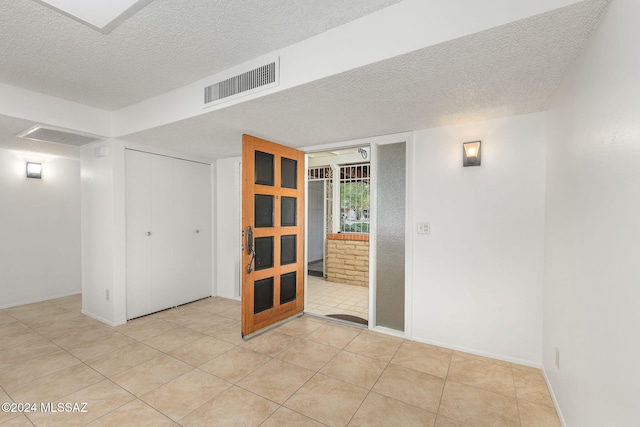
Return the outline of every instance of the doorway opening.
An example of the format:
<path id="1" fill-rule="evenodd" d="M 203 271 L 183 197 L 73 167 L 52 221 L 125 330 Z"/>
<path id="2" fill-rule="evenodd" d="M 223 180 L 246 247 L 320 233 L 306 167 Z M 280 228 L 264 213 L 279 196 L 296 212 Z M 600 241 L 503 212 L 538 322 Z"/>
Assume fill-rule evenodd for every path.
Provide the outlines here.
<path id="1" fill-rule="evenodd" d="M 306 311 L 312 314 L 330 317 L 345 321 L 368 325 L 369 309 L 369 234 L 371 169 L 369 161 L 369 146 L 356 147 L 308 154 L 307 173 L 308 225 L 307 302 Z"/>

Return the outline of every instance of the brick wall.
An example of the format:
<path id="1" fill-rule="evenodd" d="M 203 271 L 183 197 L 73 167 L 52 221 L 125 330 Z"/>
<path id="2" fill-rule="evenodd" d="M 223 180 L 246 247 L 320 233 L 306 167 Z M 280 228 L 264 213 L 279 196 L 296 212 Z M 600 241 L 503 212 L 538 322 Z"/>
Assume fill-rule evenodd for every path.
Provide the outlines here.
<path id="1" fill-rule="evenodd" d="M 328 281 L 367 287 L 369 278 L 369 242 L 368 235 L 356 234 L 336 234 L 332 235 L 328 235 L 328 253 L 327 276 Z"/>

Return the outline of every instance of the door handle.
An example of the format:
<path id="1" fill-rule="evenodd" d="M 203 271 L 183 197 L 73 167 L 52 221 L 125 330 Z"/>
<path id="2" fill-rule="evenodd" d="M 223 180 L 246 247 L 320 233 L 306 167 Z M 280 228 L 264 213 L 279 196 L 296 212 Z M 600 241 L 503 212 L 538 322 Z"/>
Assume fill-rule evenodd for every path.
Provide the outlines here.
<path id="1" fill-rule="evenodd" d="M 253 235 L 253 231 L 251 226 L 247 226 L 246 240 L 246 244 L 247 254 L 251 254 L 251 258 L 247 266 L 247 273 L 251 273 L 253 270 L 253 262 L 255 258 L 254 244 Z"/>
<path id="2" fill-rule="evenodd" d="M 151 236 L 152 232 L 151 234 L 151 231 L 147 231 L 146 234 L 146 236 Z"/>

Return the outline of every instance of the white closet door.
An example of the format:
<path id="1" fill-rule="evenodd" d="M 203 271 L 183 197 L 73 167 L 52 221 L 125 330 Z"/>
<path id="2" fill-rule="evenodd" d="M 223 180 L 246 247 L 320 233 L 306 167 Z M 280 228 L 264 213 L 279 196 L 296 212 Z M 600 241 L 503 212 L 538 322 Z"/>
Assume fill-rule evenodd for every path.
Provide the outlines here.
<path id="1" fill-rule="evenodd" d="M 211 166 L 203 164 L 195 164 L 194 171 L 194 192 L 195 196 L 194 207 L 194 226 L 197 231 L 194 245 L 195 243 L 194 294 L 192 300 L 206 297 L 212 295 L 212 253 L 211 230 Z"/>
<path id="2" fill-rule="evenodd" d="M 126 215 L 126 274 L 127 318 L 131 319 L 154 311 L 152 303 L 151 261 L 151 254 L 152 236 L 147 233 L 151 233 L 151 195 L 150 190 L 151 178 L 151 157 L 147 154 L 134 151 L 126 150 L 125 159 L 126 164 L 125 175 L 126 193 L 125 197 Z"/>
<path id="3" fill-rule="evenodd" d="M 211 218 L 210 214 L 211 188 L 210 183 L 211 177 L 210 166 L 199 163 L 175 159 L 174 163 L 175 173 L 174 187 L 175 195 L 175 216 L 176 246 L 175 254 L 176 290 L 179 302 L 184 303 L 211 296 L 211 249 L 210 226 Z M 203 211 L 202 205 L 206 205 L 206 211 Z"/>
<path id="4" fill-rule="evenodd" d="M 154 311 L 165 309 L 177 305 L 176 298 L 174 272 L 174 249 L 175 245 L 174 230 L 174 167 L 173 158 L 157 155 L 150 155 L 151 159 L 151 213 L 152 237 L 151 262 L 152 302 Z"/>

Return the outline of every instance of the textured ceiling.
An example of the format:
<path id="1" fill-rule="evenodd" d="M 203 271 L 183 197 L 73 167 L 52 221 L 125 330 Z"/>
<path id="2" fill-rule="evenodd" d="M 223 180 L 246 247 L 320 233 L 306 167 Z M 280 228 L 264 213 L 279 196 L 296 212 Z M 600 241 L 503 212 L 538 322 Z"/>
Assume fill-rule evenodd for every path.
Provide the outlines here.
<path id="1" fill-rule="evenodd" d="M 383 8 L 400 0 L 299 0 L 293 1 L 271 0 L 155 0 L 108 35 L 104 35 L 36 2 L 25 0 L 1 0 L 0 5 L 0 82 L 108 110 L 114 110 L 188 84 L 259 56 L 298 42 Z"/>
<path id="2" fill-rule="evenodd" d="M 249 133 L 295 147 L 299 147 L 507 116 L 546 110 L 568 69 L 573 65 L 607 5 L 607 0 L 590 0 L 570 6 L 390 59 L 288 90 L 189 119 L 128 136 L 126 140 L 175 149 L 216 158 L 240 155 L 241 133 Z"/>

